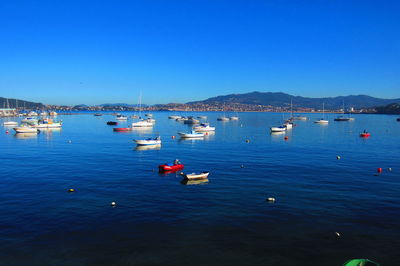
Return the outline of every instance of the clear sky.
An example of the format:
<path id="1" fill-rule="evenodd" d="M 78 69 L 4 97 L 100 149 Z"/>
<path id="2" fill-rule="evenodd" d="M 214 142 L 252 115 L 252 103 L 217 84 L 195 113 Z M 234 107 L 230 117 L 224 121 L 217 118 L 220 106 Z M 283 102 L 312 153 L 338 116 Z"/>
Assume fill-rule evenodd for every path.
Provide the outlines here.
<path id="1" fill-rule="evenodd" d="M 66 104 L 137 103 L 141 89 L 143 96 L 143 102 L 149 104 L 199 100 L 219 95 L 256 91 L 280 91 L 296 95 L 315 97 L 357 94 L 365 94 L 385 98 L 400 98 L 400 1 L 352 1 L 326 0 L 316 1 L 254 0 L 240 1 L 198 0 L 86 1 L 82 0 L 50 1 L 38 1 L 0 0 L 0 96 L 38 101 L 48 104 Z"/>

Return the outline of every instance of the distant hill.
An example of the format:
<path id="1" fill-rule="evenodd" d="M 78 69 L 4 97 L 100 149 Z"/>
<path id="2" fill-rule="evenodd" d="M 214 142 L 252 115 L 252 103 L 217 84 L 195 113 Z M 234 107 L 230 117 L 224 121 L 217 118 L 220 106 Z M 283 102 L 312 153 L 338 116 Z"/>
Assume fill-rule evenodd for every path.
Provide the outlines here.
<path id="1" fill-rule="evenodd" d="M 207 104 L 226 104 L 235 103 L 257 105 L 268 105 L 276 107 L 285 107 L 289 106 L 291 101 L 293 102 L 293 107 L 299 107 L 321 109 L 323 102 L 326 109 L 341 109 L 344 102 L 345 108 L 353 107 L 356 108 L 367 108 L 386 105 L 396 102 L 400 102 L 400 99 L 385 99 L 377 98 L 365 95 L 356 95 L 332 97 L 315 98 L 296 96 L 280 92 L 259 92 L 255 91 L 255 92 L 240 94 L 233 94 L 214 97 L 201 101 L 190 102 L 186 104 L 196 104 L 200 103 Z"/>
<path id="2" fill-rule="evenodd" d="M 400 103 L 394 103 L 384 106 L 376 107 L 375 109 L 377 113 L 384 114 L 400 114 Z"/>
<path id="3" fill-rule="evenodd" d="M 41 103 L 39 103 L 27 101 L 16 99 L 8 99 L 8 104 L 10 108 L 14 108 L 18 107 L 20 108 L 35 109 L 41 109 L 44 105 Z M 7 98 L 0 97 L 0 108 L 7 108 Z"/>

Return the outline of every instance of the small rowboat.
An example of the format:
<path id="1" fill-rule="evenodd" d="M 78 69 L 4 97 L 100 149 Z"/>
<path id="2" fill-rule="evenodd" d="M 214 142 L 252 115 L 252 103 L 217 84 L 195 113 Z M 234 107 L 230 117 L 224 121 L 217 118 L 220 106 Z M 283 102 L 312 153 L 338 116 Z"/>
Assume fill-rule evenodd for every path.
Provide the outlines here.
<path id="1" fill-rule="evenodd" d="M 159 136 L 153 139 L 151 138 L 139 140 L 134 140 L 134 142 L 138 145 L 160 145 L 161 143 L 161 139 Z"/>
<path id="2" fill-rule="evenodd" d="M 113 128 L 113 131 L 118 132 L 125 132 L 130 131 L 133 129 L 131 128 Z"/>
<path id="3" fill-rule="evenodd" d="M 370 137 L 370 133 L 368 132 L 362 132 L 361 134 L 360 132 L 360 137 L 366 138 Z"/>
<path id="4" fill-rule="evenodd" d="M 162 172 L 175 172 L 179 170 L 182 170 L 184 167 L 184 165 L 179 163 L 180 164 L 167 164 L 159 165 L 158 168 L 159 166 L 159 171 Z"/>
<path id="5" fill-rule="evenodd" d="M 182 176 L 183 175 L 185 179 L 192 180 L 203 179 L 207 179 L 209 174 L 208 170 L 203 172 L 199 173 L 183 174 L 182 172 Z"/>
<path id="6" fill-rule="evenodd" d="M 179 134 L 181 138 L 202 138 L 204 137 L 204 133 L 200 133 L 196 132 L 193 130 L 192 129 L 191 133 L 187 133 L 179 132 L 177 133 Z"/>
<path id="7" fill-rule="evenodd" d="M 107 125 L 118 125 L 118 122 L 113 121 L 109 121 L 108 120 Z"/>

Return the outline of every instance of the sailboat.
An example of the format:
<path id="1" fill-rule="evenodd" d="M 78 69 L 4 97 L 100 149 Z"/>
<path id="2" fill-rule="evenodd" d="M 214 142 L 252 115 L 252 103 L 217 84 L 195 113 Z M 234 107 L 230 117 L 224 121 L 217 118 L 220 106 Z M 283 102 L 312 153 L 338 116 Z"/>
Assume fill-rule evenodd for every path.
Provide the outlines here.
<path id="1" fill-rule="evenodd" d="M 323 124 L 328 124 L 329 122 L 329 121 L 325 119 L 324 110 L 324 102 L 323 105 L 323 118 L 321 118 L 318 120 L 314 121 L 314 123 Z"/>
<path id="2" fill-rule="evenodd" d="M 352 120 L 348 117 L 344 117 L 345 108 L 344 107 L 344 100 L 343 103 L 342 115 L 339 116 L 334 119 L 334 121 L 343 121 L 341 122 L 345 121 L 344 122 Z"/>
<path id="3" fill-rule="evenodd" d="M 224 110 L 223 116 L 217 118 L 217 121 L 229 121 L 230 120 L 227 116 L 226 118 L 225 111 L 225 103 L 223 106 L 223 112 Z"/>
<path id="4" fill-rule="evenodd" d="M 14 121 L 7 120 L 9 121 L 4 121 L 3 124 L 5 126 L 14 126 L 18 125 L 18 122 Z M 10 108 L 9 104 L 8 99 L 6 99 L 7 103 L 7 107 L 8 109 Z"/>
<path id="5" fill-rule="evenodd" d="M 153 123 L 151 121 L 145 120 L 141 118 L 141 101 L 142 95 L 140 92 L 139 101 L 139 119 L 141 119 L 137 122 L 134 122 L 132 123 L 132 127 L 153 127 Z"/>

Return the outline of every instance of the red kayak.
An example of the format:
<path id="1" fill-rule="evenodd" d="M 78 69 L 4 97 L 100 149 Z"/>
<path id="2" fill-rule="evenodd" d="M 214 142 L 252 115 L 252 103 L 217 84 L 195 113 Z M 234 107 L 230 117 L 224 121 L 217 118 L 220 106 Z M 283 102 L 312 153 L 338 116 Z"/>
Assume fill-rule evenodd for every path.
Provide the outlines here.
<path id="1" fill-rule="evenodd" d="M 159 167 L 159 171 L 162 172 L 175 172 L 183 169 L 184 167 L 184 165 L 182 164 L 165 164 L 157 166 Z"/>
<path id="2" fill-rule="evenodd" d="M 120 132 L 125 132 L 130 131 L 133 129 L 131 128 L 113 128 L 113 131 Z"/>
<path id="3" fill-rule="evenodd" d="M 365 138 L 370 137 L 370 133 L 366 132 L 362 132 L 364 133 L 360 133 L 360 137 L 364 137 Z"/>

